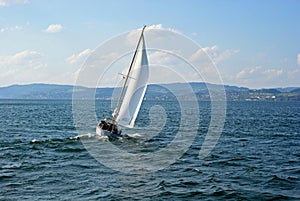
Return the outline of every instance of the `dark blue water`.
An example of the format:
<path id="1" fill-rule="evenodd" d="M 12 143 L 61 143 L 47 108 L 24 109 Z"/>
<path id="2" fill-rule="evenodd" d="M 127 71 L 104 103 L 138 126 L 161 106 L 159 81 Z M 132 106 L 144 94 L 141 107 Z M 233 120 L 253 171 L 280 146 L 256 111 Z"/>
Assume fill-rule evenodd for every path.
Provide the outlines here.
<path id="1" fill-rule="evenodd" d="M 300 102 L 228 102 L 225 126 L 218 143 L 209 156 L 202 160 L 197 157 L 210 121 L 210 102 L 200 102 L 201 116 L 197 137 L 187 152 L 172 165 L 164 169 L 146 174 L 125 173 L 113 170 L 99 163 L 86 149 L 75 128 L 72 116 L 72 101 L 14 100 L 0 100 L 0 200 L 129 200 L 275 200 L 300 200 Z M 138 117 L 137 126 L 144 126 L 149 124 L 148 111 L 151 106 L 158 104 L 165 109 L 167 123 L 159 133 L 151 139 L 145 140 L 142 136 L 113 141 L 115 145 L 129 152 L 151 152 L 165 147 L 175 137 L 171 135 L 179 130 L 174 126 L 180 122 L 180 115 L 177 102 L 154 102 L 148 101 L 143 105 L 142 112 Z M 109 112 L 110 101 L 97 101 L 96 108 L 98 119 Z M 138 131 L 142 135 L 144 131 Z"/>

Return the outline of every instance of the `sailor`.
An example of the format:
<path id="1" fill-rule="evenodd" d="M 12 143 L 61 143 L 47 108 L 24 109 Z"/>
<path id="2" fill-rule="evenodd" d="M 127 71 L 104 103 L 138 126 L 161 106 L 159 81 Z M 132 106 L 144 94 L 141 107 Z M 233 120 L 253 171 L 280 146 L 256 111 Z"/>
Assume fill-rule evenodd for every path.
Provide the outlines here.
<path id="1" fill-rule="evenodd" d="M 118 130 L 116 125 L 113 125 L 112 132 L 114 134 L 118 134 Z"/>
<path id="2" fill-rule="evenodd" d="M 110 132 L 111 132 L 113 128 L 113 124 L 110 123 L 108 126 L 108 129 L 106 129 Z"/>
<path id="3" fill-rule="evenodd" d="M 99 125 L 99 127 L 103 129 L 104 130 L 106 130 L 108 127 L 107 123 L 104 121 L 102 119 Z"/>

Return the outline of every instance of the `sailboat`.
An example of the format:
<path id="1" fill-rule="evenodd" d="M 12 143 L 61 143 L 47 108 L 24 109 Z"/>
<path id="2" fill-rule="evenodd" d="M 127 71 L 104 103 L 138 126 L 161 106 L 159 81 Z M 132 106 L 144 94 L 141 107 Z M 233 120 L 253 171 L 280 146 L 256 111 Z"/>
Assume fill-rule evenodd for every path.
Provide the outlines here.
<path id="1" fill-rule="evenodd" d="M 149 70 L 147 54 L 145 46 L 144 33 L 146 26 L 144 26 L 140 35 L 139 40 L 126 75 L 123 75 L 124 82 L 119 96 L 118 101 L 111 118 L 105 118 L 99 121 L 96 127 L 96 136 L 120 137 L 122 132 L 120 125 L 130 128 L 133 128 L 143 100 L 144 98 L 147 87 L 147 83 L 149 74 Z"/>

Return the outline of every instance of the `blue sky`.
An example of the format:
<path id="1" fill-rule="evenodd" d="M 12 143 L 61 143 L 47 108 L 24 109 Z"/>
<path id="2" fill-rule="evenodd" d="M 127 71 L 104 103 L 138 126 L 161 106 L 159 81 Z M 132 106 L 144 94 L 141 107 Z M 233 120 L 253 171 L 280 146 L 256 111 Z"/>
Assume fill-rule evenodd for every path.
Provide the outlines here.
<path id="1" fill-rule="evenodd" d="M 181 1 L 177 0 L 103 1 L 54 0 L 50 1 L 32 0 L 0 0 L 0 86 L 15 84 L 40 83 L 74 84 L 74 75 L 81 67 L 84 61 L 93 50 L 109 39 L 117 35 L 140 28 L 145 24 L 176 30 L 190 38 L 197 43 L 217 60 L 216 64 L 219 72 L 225 84 L 243 86 L 253 88 L 300 86 L 300 0 L 247 1 L 229 0 L 223 1 L 207 1 L 195 0 Z"/>

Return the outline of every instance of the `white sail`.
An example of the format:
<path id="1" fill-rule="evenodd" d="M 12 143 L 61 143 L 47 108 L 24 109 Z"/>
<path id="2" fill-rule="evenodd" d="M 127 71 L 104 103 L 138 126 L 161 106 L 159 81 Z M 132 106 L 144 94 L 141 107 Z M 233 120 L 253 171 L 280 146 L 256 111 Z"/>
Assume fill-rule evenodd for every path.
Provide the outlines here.
<path id="1" fill-rule="evenodd" d="M 146 91 L 149 74 L 148 60 L 146 51 L 145 47 L 144 36 L 142 35 L 141 42 L 138 48 L 136 56 L 134 65 L 129 76 L 126 93 L 125 94 L 117 116 L 116 121 L 120 124 L 124 126 L 132 128 L 133 127 L 140 108 Z"/>

